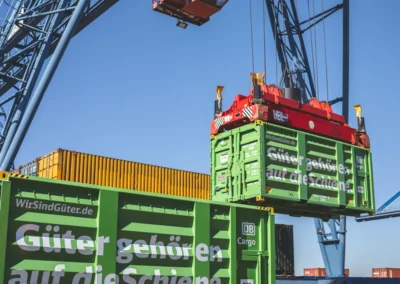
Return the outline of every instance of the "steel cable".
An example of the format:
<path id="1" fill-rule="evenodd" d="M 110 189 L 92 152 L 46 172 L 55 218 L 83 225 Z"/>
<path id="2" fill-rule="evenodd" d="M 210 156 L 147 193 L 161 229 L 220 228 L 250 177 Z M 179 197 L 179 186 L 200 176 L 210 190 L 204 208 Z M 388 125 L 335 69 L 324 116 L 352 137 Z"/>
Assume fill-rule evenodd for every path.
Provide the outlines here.
<path id="1" fill-rule="evenodd" d="M 265 6 L 266 4 L 264 0 L 261 0 L 262 4 L 263 20 L 263 31 L 264 49 L 264 63 L 265 81 L 266 84 L 267 80 L 267 66 L 266 49 L 266 25 L 265 20 L 266 16 L 265 11 Z"/>
<path id="2" fill-rule="evenodd" d="M 325 25 L 325 16 L 323 16 L 323 28 L 324 40 L 324 44 L 325 62 L 326 83 L 327 101 L 329 101 L 329 93 L 328 76 L 328 71 L 327 54 L 326 36 Z M 322 0 L 322 12 L 325 12 L 324 7 L 324 0 Z"/>
<path id="3" fill-rule="evenodd" d="M 251 0 L 249 0 L 250 14 L 250 21 L 251 43 L 252 60 L 252 69 L 254 74 L 254 54 L 253 37 L 253 26 L 252 21 L 253 23 L 252 16 L 252 9 Z"/>
<path id="4" fill-rule="evenodd" d="M 315 18 L 314 20 L 314 28 L 313 26 L 314 32 L 314 36 L 315 52 L 316 70 L 316 83 L 317 97 L 319 100 L 319 76 L 318 59 L 317 41 L 317 28 L 315 24 Z M 313 0 L 313 17 L 315 17 L 315 0 Z"/>

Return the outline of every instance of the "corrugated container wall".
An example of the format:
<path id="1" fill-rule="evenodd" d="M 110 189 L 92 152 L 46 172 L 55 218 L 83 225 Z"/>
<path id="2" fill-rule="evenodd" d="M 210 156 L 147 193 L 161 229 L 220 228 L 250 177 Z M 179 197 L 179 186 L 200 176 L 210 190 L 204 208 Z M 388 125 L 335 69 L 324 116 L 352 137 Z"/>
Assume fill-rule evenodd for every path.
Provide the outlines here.
<path id="1" fill-rule="evenodd" d="M 23 175 L 36 176 L 37 176 L 37 163 L 36 161 L 32 161 L 32 162 L 26 164 L 18 168 L 18 173 Z"/>
<path id="2" fill-rule="evenodd" d="M 305 268 L 304 271 L 304 276 L 306 276 L 325 277 L 326 275 L 326 270 L 322 268 Z"/>
<path id="3" fill-rule="evenodd" d="M 400 268 L 373 268 L 372 271 L 372 277 L 377 278 L 400 278 Z"/>
<path id="4" fill-rule="evenodd" d="M 280 275 L 291 276 L 295 274 L 294 267 L 294 245 L 293 226 L 291 225 L 280 224 L 276 224 L 275 231 L 276 253 L 276 275 Z"/>
<path id="5" fill-rule="evenodd" d="M 190 283 L 232 283 L 275 284 L 275 250 L 274 215 L 270 209 L 234 204 L 224 204 L 201 200 L 155 194 L 33 177 L 23 178 L 11 177 L 2 171 L 0 175 L 0 217 L 2 228 L 0 232 L 0 283 L 173 283 L 177 284 Z"/>
<path id="6" fill-rule="evenodd" d="M 317 217 L 325 219 L 338 218 L 342 215 L 353 216 L 358 216 L 363 213 L 375 213 L 375 202 L 373 186 L 372 155 L 369 150 L 345 143 L 299 131 L 286 127 L 264 123 L 257 123 L 242 126 L 219 134 L 211 139 L 211 199 L 216 201 L 229 202 L 241 202 L 246 201 L 254 204 L 274 207 L 277 213 L 301 216 Z"/>
<path id="7" fill-rule="evenodd" d="M 90 184 L 104 186 L 136 190 L 147 192 L 164 194 L 210 200 L 210 175 L 157 166 L 95 155 L 83 153 L 62 149 L 57 150 L 36 159 L 36 161 L 29 163 L 29 169 L 33 169 L 35 164 L 37 168 L 37 176 L 39 177 Z M 18 168 L 20 174 L 24 174 L 21 170 L 28 166 L 25 165 Z M 31 175 L 28 171 L 24 171 L 26 175 Z"/>

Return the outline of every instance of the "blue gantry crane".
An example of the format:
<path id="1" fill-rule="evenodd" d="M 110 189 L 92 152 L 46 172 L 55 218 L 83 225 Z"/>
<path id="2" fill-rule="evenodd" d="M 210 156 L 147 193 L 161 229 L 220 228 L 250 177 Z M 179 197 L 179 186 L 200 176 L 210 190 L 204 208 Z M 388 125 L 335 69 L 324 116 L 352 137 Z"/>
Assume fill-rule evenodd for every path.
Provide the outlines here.
<path id="1" fill-rule="evenodd" d="M 3 20 L 1 27 L 0 42 L 0 104 L 1 110 L 0 115 L 1 119 L 0 124 L 1 129 L 0 144 L 0 169 L 5 170 L 10 170 L 27 131 L 39 106 L 43 96 L 72 37 L 82 30 L 117 2 L 119 0 L 11 0 L 7 1 L 1 0 L 0 5 L 1 11 L 6 12 L 6 16 Z M 47 58 L 49 61 L 42 76 L 40 76 Z"/>
<path id="2" fill-rule="evenodd" d="M 379 220 L 397 217 L 400 217 L 400 209 L 397 209 L 385 210 L 389 205 L 393 203 L 396 199 L 400 197 L 400 191 L 399 191 L 394 195 L 380 207 L 377 209 L 375 214 L 371 216 L 367 215 L 364 215 L 364 214 L 359 217 L 355 218 L 357 222 L 362 222 Z"/>
<path id="3" fill-rule="evenodd" d="M 0 123 L 1 130 L 0 141 L 0 170 L 10 170 L 21 145 L 55 71 L 71 39 L 115 4 L 117 0 L 0 0 L 0 11 L 7 11 L 1 25 L 0 36 Z M 282 87 L 296 87 L 300 89 L 304 101 L 317 95 L 317 89 L 315 85 L 315 75 L 307 52 L 303 34 L 312 30 L 317 24 L 324 23 L 325 19 L 339 10 L 343 10 L 343 83 L 342 96 L 329 101 L 330 105 L 341 101 L 343 114 L 348 121 L 349 83 L 349 0 L 311 16 L 306 20 L 300 21 L 295 0 L 266 0 L 266 5 L 276 44 L 276 48 L 281 67 L 282 77 Z M 324 220 L 316 219 L 315 223 L 318 239 L 328 276 L 344 276 L 346 221 L 345 215 L 338 220 Z M 181 9 L 179 16 L 161 8 L 164 13 L 179 19 L 178 24 L 182 25 L 182 21 L 197 21 Z M 153 3 L 170 2 L 176 5 L 184 1 L 166 0 L 154 0 Z M 305 2 L 310 12 L 310 0 Z M 228 1 L 222 1 L 221 7 Z M 204 22 L 198 22 L 199 26 Z M 45 60 L 49 60 L 46 66 Z"/>
<path id="4" fill-rule="evenodd" d="M 342 112 L 348 124 L 349 102 L 349 0 L 345 0 L 340 4 L 323 10 L 319 13 L 311 13 L 315 11 L 315 1 L 305 1 L 301 3 L 308 6 L 309 16 L 306 20 L 300 20 L 297 9 L 297 1 L 293 0 L 266 0 L 270 22 L 275 40 L 277 53 L 280 63 L 282 75 L 282 87 L 299 88 L 303 102 L 307 102 L 311 98 L 317 96 L 317 91 L 315 85 L 316 74 L 317 70 L 316 63 L 311 65 L 304 38 L 305 32 L 311 32 L 315 25 L 322 23 L 325 29 L 325 19 L 340 10 L 343 10 L 343 61 L 342 96 L 328 101 L 330 105 L 340 102 L 342 103 Z M 345 261 L 346 217 L 341 215 L 340 220 L 330 220 L 326 222 L 320 219 L 315 219 L 315 224 L 317 236 L 326 270 L 328 277 L 344 277 Z M 316 37 L 312 33 L 308 35 L 311 40 L 311 50 L 313 62 L 316 49 Z"/>

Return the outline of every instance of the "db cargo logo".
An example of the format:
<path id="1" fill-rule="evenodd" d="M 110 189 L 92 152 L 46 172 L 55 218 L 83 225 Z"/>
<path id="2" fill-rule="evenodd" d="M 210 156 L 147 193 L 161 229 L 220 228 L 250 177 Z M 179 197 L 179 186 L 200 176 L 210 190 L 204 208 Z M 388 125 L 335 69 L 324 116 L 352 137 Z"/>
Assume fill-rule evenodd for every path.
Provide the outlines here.
<path id="1" fill-rule="evenodd" d="M 275 120 L 282 122 L 288 122 L 288 115 L 287 115 L 280 111 L 274 110 L 273 111 L 273 116 Z"/>
<path id="2" fill-rule="evenodd" d="M 255 236 L 256 228 L 255 224 L 253 223 L 249 223 L 243 222 L 242 225 L 242 234 L 245 235 L 251 236 Z"/>
<path id="3" fill-rule="evenodd" d="M 231 116 L 233 115 L 230 115 L 226 116 L 223 118 L 225 123 L 231 121 L 233 117 Z"/>

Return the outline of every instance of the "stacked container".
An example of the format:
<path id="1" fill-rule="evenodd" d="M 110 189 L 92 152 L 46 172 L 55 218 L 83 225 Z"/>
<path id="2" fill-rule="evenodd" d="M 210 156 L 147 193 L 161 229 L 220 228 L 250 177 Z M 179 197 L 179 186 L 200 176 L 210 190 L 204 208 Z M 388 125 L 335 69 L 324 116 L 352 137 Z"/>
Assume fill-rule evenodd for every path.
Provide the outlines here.
<path id="1" fill-rule="evenodd" d="M 123 160 L 67 150 L 62 149 L 58 149 L 50 153 L 40 157 L 33 161 L 16 169 L 16 173 L 33 176 L 75 182 L 126 189 L 136 190 L 154 193 L 164 194 L 210 200 L 210 175 L 169 168 Z"/>
<path id="2" fill-rule="evenodd" d="M 311 277 L 325 277 L 327 276 L 326 269 L 324 268 L 305 268 L 304 271 L 304 276 Z M 350 276 L 350 272 L 349 269 L 345 269 L 345 274 L 348 278 Z"/>
<path id="3" fill-rule="evenodd" d="M 372 277 L 375 278 L 400 278 L 400 268 L 373 268 L 372 271 Z"/>

